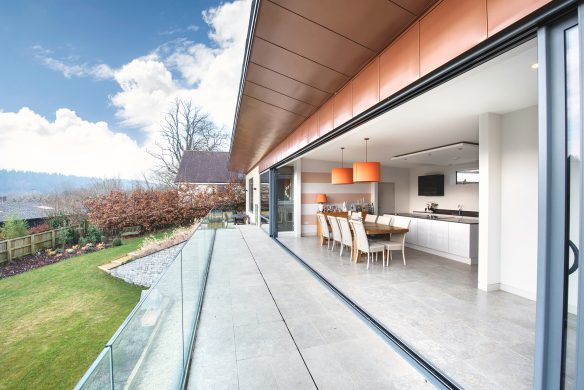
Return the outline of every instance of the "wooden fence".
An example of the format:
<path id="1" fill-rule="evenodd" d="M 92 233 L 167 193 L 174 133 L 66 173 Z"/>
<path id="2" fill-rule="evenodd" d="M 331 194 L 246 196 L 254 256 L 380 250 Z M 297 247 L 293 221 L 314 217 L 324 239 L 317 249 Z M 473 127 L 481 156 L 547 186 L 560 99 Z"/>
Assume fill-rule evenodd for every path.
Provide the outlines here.
<path id="1" fill-rule="evenodd" d="M 32 254 L 44 249 L 55 248 L 59 243 L 59 232 L 67 228 L 62 228 L 35 234 L 8 240 L 0 241 L 0 263 L 11 261 L 16 258 Z M 86 233 L 83 225 L 76 226 L 72 226 L 82 235 Z"/>

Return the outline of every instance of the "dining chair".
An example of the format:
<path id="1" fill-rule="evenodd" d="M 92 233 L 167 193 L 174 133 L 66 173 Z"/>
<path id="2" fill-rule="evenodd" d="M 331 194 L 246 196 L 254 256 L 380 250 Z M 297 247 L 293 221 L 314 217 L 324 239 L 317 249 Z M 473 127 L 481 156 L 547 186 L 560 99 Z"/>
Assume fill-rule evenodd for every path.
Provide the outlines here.
<path id="1" fill-rule="evenodd" d="M 367 214 L 365 218 L 365 222 L 370 223 L 376 223 L 378 218 L 378 216 L 374 214 Z"/>
<path id="2" fill-rule="evenodd" d="M 360 212 L 354 212 L 356 211 L 352 212 L 351 213 L 350 219 L 353 220 L 358 220 L 362 218 L 362 213 Z"/>
<path id="3" fill-rule="evenodd" d="M 336 217 L 329 215 L 327 218 L 331 226 L 332 230 L 332 239 L 333 241 L 331 250 L 334 250 L 335 243 L 338 242 L 341 246 L 341 251 L 342 249 L 342 237 L 340 228 Z"/>
<path id="4" fill-rule="evenodd" d="M 342 257 L 343 249 L 345 246 L 350 248 L 350 260 L 353 261 L 353 238 L 352 231 L 350 227 L 348 219 L 343 217 L 337 217 L 338 222 L 340 227 L 342 237 L 341 250 L 340 254 Z"/>
<path id="5" fill-rule="evenodd" d="M 382 215 L 384 216 L 379 216 L 376 223 L 386 225 L 390 225 L 391 220 L 391 216 L 387 214 Z"/>
<path id="6" fill-rule="evenodd" d="M 357 253 L 362 252 L 367 253 L 367 269 L 369 269 L 369 264 L 370 260 L 373 256 L 374 253 L 377 260 L 378 253 L 381 252 L 382 254 L 383 264 L 385 264 L 385 247 L 383 243 L 379 243 L 374 241 L 370 241 L 367 237 L 366 231 L 364 227 L 362 222 L 356 221 L 351 221 L 354 231 L 356 235 Z"/>
<path id="7" fill-rule="evenodd" d="M 386 241 L 378 241 L 384 245 L 385 249 L 388 253 L 387 261 L 387 265 L 389 265 L 389 261 L 392 260 L 392 255 L 391 251 L 396 250 L 401 250 L 404 266 L 406 266 L 405 251 L 405 245 L 406 233 L 392 233 L 390 239 Z M 395 218 L 394 227 L 409 229 L 410 219 L 405 217 Z"/>
<path id="8" fill-rule="evenodd" d="M 317 215 L 321 229 L 321 246 L 322 246 L 326 238 L 327 244 L 327 249 L 329 249 L 332 234 L 330 230 L 326 219 L 324 215 L 325 214 L 318 213 Z"/>

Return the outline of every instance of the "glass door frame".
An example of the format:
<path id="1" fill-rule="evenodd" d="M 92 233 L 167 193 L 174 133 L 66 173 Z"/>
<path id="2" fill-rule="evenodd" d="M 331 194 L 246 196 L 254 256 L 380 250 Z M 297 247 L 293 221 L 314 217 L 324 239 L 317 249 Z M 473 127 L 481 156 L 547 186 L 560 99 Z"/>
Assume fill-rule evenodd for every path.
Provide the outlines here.
<path id="1" fill-rule="evenodd" d="M 565 262 L 567 254 L 566 238 L 568 233 L 568 200 L 566 150 L 567 137 L 566 102 L 566 84 L 565 31 L 577 25 L 582 26 L 584 6 L 581 1 L 577 12 L 538 29 L 539 95 L 539 146 L 538 269 L 534 385 L 535 389 L 556 389 L 564 388 L 564 370 L 567 305 L 567 279 Z M 582 316 L 578 316 L 576 334 L 577 339 L 575 388 L 584 388 L 584 324 Z M 579 277 L 578 308 L 583 300 L 584 292 L 584 277 Z M 584 112 L 582 106 L 582 77 L 580 77 L 580 118 Z M 582 248 L 584 233 L 580 227 L 578 248 Z M 580 50 L 579 64 L 582 75 L 583 54 Z M 579 28 L 580 49 L 584 42 L 581 28 Z M 584 175 L 581 169 L 580 180 L 580 192 L 581 194 Z M 582 228 L 584 219 L 581 211 L 579 218 Z M 584 200 L 580 198 L 580 209 L 583 210 Z M 584 133 L 580 122 L 580 134 Z"/>

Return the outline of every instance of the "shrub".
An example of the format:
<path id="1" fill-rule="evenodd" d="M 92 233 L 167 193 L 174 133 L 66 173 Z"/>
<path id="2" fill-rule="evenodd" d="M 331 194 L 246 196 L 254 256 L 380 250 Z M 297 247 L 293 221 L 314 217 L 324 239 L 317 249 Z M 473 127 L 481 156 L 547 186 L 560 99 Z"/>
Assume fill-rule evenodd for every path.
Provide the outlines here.
<path id="1" fill-rule="evenodd" d="M 96 244 L 103 241 L 103 235 L 95 225 L 89 225 L 85 236 L 87 242 L 92 242 L 90 243 Z"/>
<path id="2" fill-rule="evenodd" d="M 66 226 L 68 223 L 68 219 L 66 215 L 62 212 L 58 212 L 50 216 L 47 222 L 51 229 L 58 229 L 58 228 Z"/>
<path id="3" fill-rule="evenodd" d="M 4 224 L 1 230 L 2 231 L 2 235 L 6 240 L 21 237 L 28 235 L 28 225 L 27 221 L 17 218 L 13 216 L 8 216 L 4 223 Z"/>
<path id="4" fill-rule="evenodd" d="M 112 241 L 112 245 L 113 247 L 117 247 L 122 245 L 122 240 L 119 238 L 117 238 Z"/>
<path id="5" fill-rule="evenodd" d="M 243 186 L 232 182 L 219 190 L 213 189 L 206 191 L 180 191 L 176 188 L 146 190 L 139 188 L 130 192 L 114 191 L 88 199 L 85 204 L 90 222 L 106 232 L 114 232 L 130 226 L 141 226 L 144 232 L 152 232 L 157 230 L 174 226 L 187 226 L 204 217 L 212 208 L 223 209 L 236 209 L 245 203 L 245 194 Z"/>
<path id="6" fill-rule="evenodd" d="M 61 243 L 70 245 L 74 245 L 78 243 L 79 239 L 79 234 L 78 232 L 75 228 L 71 227 L 67 227 L 65 228 L 59 232 L 59 239 Z"/>
<path id="7" fill-rule="evenodd" d="M 80 246 L 84 246 L 86 245 L 88 241 L 87 238 L 84 237 L 80 237 L 78 241 L 78 243 Z"/>
<path id="8" fill-rule="evenodd" d="M 48 223 L 45 222 L 45 223 L 32 227 L 28 229 L 28 234 L 32 235 L 33 234 L 37 234 L 45 232 L 51 230 L 51 228 Z"/>

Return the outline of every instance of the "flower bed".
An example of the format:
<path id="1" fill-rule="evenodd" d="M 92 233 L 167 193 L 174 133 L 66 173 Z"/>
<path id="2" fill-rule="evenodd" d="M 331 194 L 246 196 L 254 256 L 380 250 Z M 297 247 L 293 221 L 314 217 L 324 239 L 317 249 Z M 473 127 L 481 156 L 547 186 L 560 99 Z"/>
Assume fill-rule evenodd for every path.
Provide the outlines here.
<path id="1" fill-rule="evenodd" d="M 110 246 L 109 244 L 101 243 L 96 245 L 89 243 L 83 246 L 75 245 L 65 249 L 49 249 L 37 252 L 36 254 L 22 257 L 12 262 L 5 262 L 0 265 L 0 278 L 4 278 L 12 276 L 61 261 L 72 257 L 95 251 L 104 249 Z"/>

